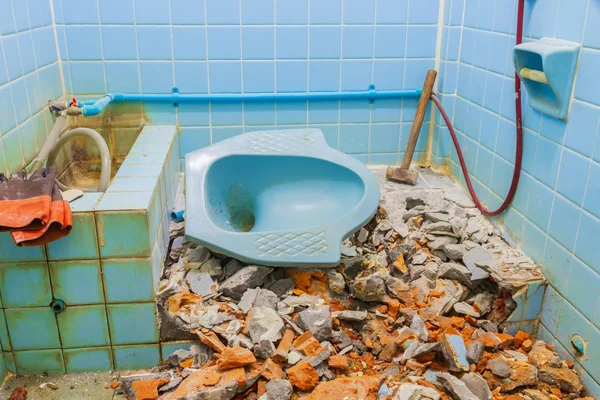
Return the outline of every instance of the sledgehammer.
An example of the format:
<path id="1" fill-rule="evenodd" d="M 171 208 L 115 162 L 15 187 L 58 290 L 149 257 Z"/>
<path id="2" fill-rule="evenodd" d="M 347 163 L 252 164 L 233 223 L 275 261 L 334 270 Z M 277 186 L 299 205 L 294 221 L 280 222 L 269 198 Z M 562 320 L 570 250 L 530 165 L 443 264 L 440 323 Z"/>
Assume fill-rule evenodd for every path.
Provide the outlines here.
<path id="1" fill-rule="evenodd" d="M 437 74 L 436 70 L 429 70 L 427 74 L 410 133 L 407 145 L 402 162 L 400 167 L 387 167 L 386 174 L 386 178 L 393 181 L 415 185 L 419 174 L 415 170 L 410 170 L 410 166 L 418 139 L 424 120 L 429 101 L 432 93 Z"/>

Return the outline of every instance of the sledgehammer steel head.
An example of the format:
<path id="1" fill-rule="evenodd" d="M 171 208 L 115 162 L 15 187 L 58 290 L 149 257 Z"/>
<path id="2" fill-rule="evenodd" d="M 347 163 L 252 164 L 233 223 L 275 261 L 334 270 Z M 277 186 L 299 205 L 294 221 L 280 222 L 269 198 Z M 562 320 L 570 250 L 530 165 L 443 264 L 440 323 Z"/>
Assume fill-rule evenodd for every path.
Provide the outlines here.
<path id="1" fill-rule="evenodd" d="M 417 172 L 413 170 L 396 167 L 387 167 L 386 174 L 386 178 L 393 181 L 413 185 L 417 183 L 418 176 Z"/>

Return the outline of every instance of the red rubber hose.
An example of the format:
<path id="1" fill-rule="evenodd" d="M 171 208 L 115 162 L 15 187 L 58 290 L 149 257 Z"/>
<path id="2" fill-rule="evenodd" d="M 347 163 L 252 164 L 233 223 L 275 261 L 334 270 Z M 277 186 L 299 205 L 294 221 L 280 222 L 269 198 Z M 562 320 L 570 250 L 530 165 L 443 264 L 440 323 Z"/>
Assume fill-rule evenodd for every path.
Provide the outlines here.
<path id="1" fill-rule="evenodd" d="M 477 208 L 486 216 L 498 216 L 506 210 L 512 201 L 516 193 L 520 177 L 522 163 L 523 143 L 522 118 L 521 89 L 521 81 L 517 73 L 515 73 L 515 98 L 516 120 L 516 153 L 514 169 L 512 180 L 507 196 L 499 208 L 493 211 L 487 209 L 480 201 L 473 187 L 460 145 L 456 134 L 451 122 L 438 97 L 433 93 L 431 98 L 439 110 L 450 132 L 454 145 L 456 149 L 461 169 L 465 179 L 468 190 Z M 523 29 L 524 0 L 519 0 L 516 39 L 516 45 L 522 43 Z"/>

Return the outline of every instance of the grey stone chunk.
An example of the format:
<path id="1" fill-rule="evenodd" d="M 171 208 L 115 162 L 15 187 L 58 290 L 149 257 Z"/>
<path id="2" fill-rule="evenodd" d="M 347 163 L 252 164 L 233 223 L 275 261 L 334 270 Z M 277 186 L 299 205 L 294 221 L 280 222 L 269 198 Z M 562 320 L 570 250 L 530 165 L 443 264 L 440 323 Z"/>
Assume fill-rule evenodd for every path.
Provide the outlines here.
<path id="1" fill-rule="evenodd" d="M 314 368 L 317 373 L 319 377 L 325 380 L 331 380 L 335 378 L 336 376 L 331 370 L 328 366 L 327 363 L 322 363 L 318 365 L 314 367 Z"/>
<path id="2" fill-rule="evenodd" d="M 411 343 L 407 350 L 404 353 L 401 358 L 403 361 L 408 360 L 413 358 L 417 358 L 421 356 L 435 351 L 439 351 L 441 349 L 441 345 L 439 342 L 433 343 L 428 343 L 422 344 L 415 341 Z"/>
<path id="3" fill-rule="evenodd" d="M 277 297 L 280 297 L 290 292 L 295 286 L 293 281 L 289 278 L 284 278 L 286 279 L 281 279 L 277 280 L 269 286 L 268 285 L 268 289 L 277 295 Z"/>
<path id="4" fill-rule="evenodd" d="M 448 236 L 440 236 L 435 239 L 427 244 L 430 249 L 435 250 L 443 250 L 444 247 L 448 245 L 455 244 L 458 242 L 458 239 Z"/>
<path id="5" fill-rule="evenodd" d="M 261 340 L 269 340 L 274 342 L 281 337 L 281 333 L 280 333 L 284 326 L 284 322 L 283 321 L 276 311 L 271 308 L 263 307 L 253 307 L 247 320 L 248 324 L 248 332 L 254 343 L 260 343 Z"/>
<path id="6" fill-rule="evenodd" d="M 161 341 L 188 340 L 193 340 L 197 339 L 197 336 L 191 333 L 188 325 L 182 320 L 168 311 L 168 292 L 161 292 L 161 294 L 157 295 L 157 310 L 159 325 L 159 335 Z"/>
<path id="7" fill-rule="evenodd" d="M 398 218 L 391 221 L 392 226 L 394 230 L 395 231 L 399 234 L 401 238 L 405 238 L 409 235 L 409 231 L 408 226 L 401 218 Z"/>
<path id="8" fill-rule="evenodd" d="M 168 373 L 150 373 L 146 374 L 138 374 L 126 376 L 121 376 L 121 385 L 125 394 L 126 394 L 128 398 L 135 398 L 135 391 L 131 388 L 134 382 L 142 380 L 142 381 L 156 379 L 170 379 L 171 375 Z"/>
<path id="9" fill-rule="evenodd" d="M 441 338 L 442 352 L 448 363 L 449 370 L 457 372 L 465 372 L 469 371 L 469 364 L 466 356 L 467 350 L 462 336 L 449 334 L 444 333 Z"/>
<path id="10" fill-rule="evenodd" d="M 315 367 L 321 364 L 322 363 L 331 355 L 332 351 L 330 346 L 326 346 L 321 352 L 314 356 L 309 358 L 308 360 L 313 367 Z"/>
<path id="11" fill-rule="evenodd" d="M 481 359 L 483 355 L 484 351 L 484 344 L 480 342 L 476 341 L 473 341 L 468 347 L 466 356 L 468 361 L 471 363 L 477 364 Z"/>
<path id="12" fill-rule="evenodd" d="M 412 321 L 410 325 L 410 328 L 417 336 L 420 339 L 424 342 L 428 342 L 429 336 L 428 331 L 424 321 L 417 312 L 412 316 Z"/>
<path id="13" fill-rule="evenodd" d="M 410 290 L 410 286 L 405 283 L 404 281 L 398 278 L 389 275 L 385 277 L 385 285 L 390 295 L 398 298 L 402 298 L 407 295 Z"/>
<path id="14" fill-rule="evenodd" d="M 166 392 L 175 388 L 180 384 L 183 379 L 182 377 L 173 377 L 169 382 L 164 385 L 160 386 L 158 389 L 159 392 Z"/>
<path id="15" fill-rule="evenodd" d="M 422 265 L 426 263 L 428 259 L 428 254 L 420 250 L 415 253 L 411 260 L 411 263 L 415 265 Z"/>
<path id="16" fill-rule="evenodd" d="M 457 313 L 471 316 L 475 318 L 479 318 L 480 317 L 480 313 L 476 312 L 474 308 L 469 304 L 465 302 L 457 302 L 453 307 L 454 309 Z"/>
<path id="17" fill-rule="evenodd" d="M 461 299 L 465 289 L 461 285 L 450 280 L 440 279 L 436 281 L 436 290 L 443 291 L 445 296 L 439 298 L 435 298 L 428 309 L 430 311 L 436 315 L 444 315 L 452 309 L 453 305 Z"/>
<path id="18" fill-rule="evenodd" d="M 210 275 L 206 272 L 202 272 L 199 270 L 192 270 L 186 275 L 186 280 L 192 292 L 202 296 L 206 296 L 217 291 L 217 286 Z"/>
<path id="19" fill-rule="evenodd" d="M 237 381 L 233 379 L 233 381 L 223 386 L 215 387 L 204 387 L 201 391 L 186 395 L 182 398 L 176 400 L 230 400 L 234 398 L 236 394 L 238 387 Z"/>
<path id="20" fill-rule="evenodd" d="M 179 349 L 174 352 L 168 356 L 168 359 L 172 366 L 176 367 L 177 366 L 182 362 L 193 357 L 194 357 L 194 355 L 191 351 L 183 349 Z"/>
<path id="21" fill-rule="evenodd" d="M 493 374 L 502 378 L 508 378 L 511 374 L 511 368 L 503 357 L 495 357 L 497 358 L 490 359 L 487 363 L 487 368 L 490 369 Z"/>
<path id="22" fill-rule="evenodd" d="M 361 243 L 362 243 L 366 242 L 369 233 L 367 229 L 363 228 L 361 228 L 357 236 L 357 241 Z"/>
<path id="23" fill-rule="evenodd" d="M 338 344 L 338 347 L 342 349 L 347 347 L 351 345 L 352 343 L 351 339 L 350 338 L 345 332 L 341 330 L 337 331 L 333 330 L 332 333 L 331 341 L 334 343 Z"/>
<path id="24" fill-rule="evenodd" d="M 440 396 L 438 392 L 431 388 L 421 386 L 416 384 L 404 383 L 400 387 L 396 393 L 394 400 L 416 400 L 420 399 L 425 398 L 433 400 L 439 400 Z"/>
<path id="25" fill-rule="evenodd" d="M 524 388 L 523 393 L 524 394 L 533 400 L 548 400 L 549 398 L 542 392 L 538 390 L 532 389 L 525 389 Z"/>
<path id="26" fill-rule="evenodd" d="M 378 272 L 366 275 L 360 275 L 354 280 L 352 288 L 354 296 L 363 301 L 370 302 L 382 301 L 386 293 L 386 288 L 385 279 Z"/>
<path id="27" fill-rule="evenodd" d="M 432 223 L 441 222 L 448 222 L 450 218 L 450 217 L 447 213 L 439 212 L 426 212 L 425 214 L 425 218 L 427 221 L 431 221 Z"/>
<path id="28" fill-rule="evenodd" d="M 478 320 L 477 322 L 477 326 L 483 328 L 485 331 L 490 332 L 498 332 L 498 324 L 490 321 L 488 320 Z"/>
<path id="29" fill-rule="evenodd" d="M 195 361 L 194 366 L 201 366 L 211 360 L 214 352 L 213 349 L 202 343 L 198 343 L 190 347 L 190 351 L 195 355 Z"/>
<path id="30" fill-rule="evenodd" d="M 438 278 L 439 270 L 439 265 L 434 262 L 430 262 L 425 265 L 425 269 L 422 274 L 424 276 L 433 281 L 434 281 Z"/>
<path id="31" fill-rule="evenodd" d="M 242 263 L 236 259 L 232 259 L 226 263 L 223 269 L 222 278 L 223 279 L 227 279 L 240 270 L 244 267 Z"/>
<path id="32" fill-rule="evenodd" d="M 345 287 L 345 281 L 343 275 L 338 272 L 334 270 L 328 270 L 327 275 L 328 279 L 329 287 L 334 293 L 339 294 L 343 294 Z"/>
<path id="33" fill-rule="evenodd" d="M 270 357 L 275 351 L 276 349 L 273 343 L 269 340 L 261 340 L 256 344 L 253 349 L 254 355 L 258 358 L 262 359 L 266 359 Z"/>
<path id="34" fill-rule="evenodd" d="M 358 254 L 355 246 L 348 246 L 342 245 L 341 248 L 341 253 L 343 256 L 350 257 L 356 257 Z"/>
<path id="35" fill-rule="evenodd" d="M 331 337 L 332 325 L 331 315 L 329 306 L 312 306 L 299 313 L 296 321 L 299 327 L 305 330 L 310 330 L 314 337 L 320 341 L 327 340 Z"/>
<path id="36" fill-rule="evenodd" d="M 460 244 L 449 244 L 444 247 L 443 251 L 445 255 L 448 259 L 456 261 L 457 260 L 461 260 L 463 257 L 467 252 L 467 250 L 465 246 Z"/>
<path id="37" fill-rule="evenodd" d="M 483 292 L 476 295 L 472 298 L 472 304 L 478 307 L 481 315 L 484 315 L 491 311 L 493 303 L 496 297 L 493 293 Z M 468 302 L 471 303 L 471 301 Z"/>
<path id="38" fill-rule="evenodd" d="M 350 258 L 341 258 L 341 264 L 343 265 L 345 274 L 351 279 L 354 279 L 361 272 L 362 268 L 362 264 L 365 259 L 362 255 Z"/>
<path id="39" fill-rule="evenodd" d="M 411 264 L 407 266 L 407 267 L 409 271 L 410 280 L 413 281 L 417 279 L 422 275 L 426 268 L 425 265 L 420 264 L 420 265 Z"/>
<path id="40" fill-rule="evenodd" d="M 520 361 L 528 361 L 528 356 L 518 351 L 512 350 L 506 350 L 501 353 L 507 358 L 511 358 Z"/>
<path id="41" fill-rule="evenodd" d="M 217 258 L 212 258 L 203 263 L 199 270 L 202 272 L 207 273 L 214 279 L 219 278 L 222 274 L 222 270 L 223 272 L 221 265 L 220 260 L 216 259 Z"/>
<path id="42" fill-rule="evenodd" d="M 262 289 L 258 288 L 258 293 L 254 303 L 253 307 L 267 307 L 275 309 L 278 302 L 278 298 L 276 294 L 271 291 L 267 289 Z"/>
<path id="43" fill-rule="evenodd" d="M 462 265 L 454 262 L 450 262 L 444 263 L 439 267 L 439 277 L 442 278 L 457 280 L 466 285 L 467 286 L 471 286 L 471 277 L 472 273 L 469 269 Z"/>
<path id="44" fill-rule="evenodd" d="M 323 303 L 322 299 L 318 297 L 305 294 L 299 296 L 289 296 L 281 301 L 288 306 L 295 307 L 304 306 L 317 305 Z"/>
<path id="45" fill-rule="evenodd" d="M 240 300 L 237 305 L 246 315 L 249 311 L 253 306 L 257 296 L 260 288 L 253 288 L 251 289 L 247 289 L 243 294 Z"/>
<path id="46" fill-rule="evenodd" d="M 287 358 L 287 360 L 289 364 L 294 365 L 300 361 L 303 358 L 301 354 L 298 352 L 294 350 L 292 350 L 288 353 Z"/>
<path id="47" fill-rule="evenodd" d="M 332 316 L 337 318 L 341 320 L 356 321 L 361 321 L 366 319 L 369 312 L 365 311 L 343 310 L 345 311 L 332 312 Z"/>
<path id="48" fill-rule="evenodd" d="M 193 318 L 192 321 L 192 325 L 198 324 L 205 328 L 212 329 L 214 326 L 222 324 L 224 322 L 234 320 L 236 316 L 228 314 L 219 312 L 218 313 L 219 307 L 218 305 L 214 305 L 206 307 L 206 312 L 203 314 Z"/>
<path id="49" fill-rule="evenodd" d="M 466 384 L 457 378 L 452 375 L 448 373 L 438 373 L 437 376 L 438 380 L 442 383 L 447 390 L 455 399 L 460 400 L 479 400 L 479 398 L 469 390 Z"/>
<path id="50" fill-rule="evenodd" d="M 383 373 L 385 375 L 389 378 L 391 378 L 399 374 L 400 373 L 400 369 L 398 365 L 394 364 L 392 364 L 384 370 Z"/>
<path id="51" fill-rule="evenodd" d="M 265 386 L 267 396 L 269 400 L 289 400 L 292 396 L 293 392 L 293 388 L 291 383 L 287 380 L 283 379 L 275 379 L 269 381 Z"/>
<path id="52" fill-rule="evenodd" d="M 487 250 L 480 246 L 478 246 L 473 248 L 466 253 L 465 254 L 462 259 L 466 267 L 470 270 L 472 275 L 471 279 L 474 284 L 486 279 L 490 276 L 489 272 L 479 266 L 484 264 L 486 265 L 495 264 L 496 262 L 491 253 Z"/>
<path id="53" fill-rule="evenodd" d="M 220 291 L 226 296 L 234 299 L 239 300 L 245 291 L 249 288 L 254 288 L 263 284 L 267 275 L 273 271 L 273 268 L 258 266 L 246 266 L 232 275 L 221 284 Z"/>
<path id="54" fill-rule="evenodd" d="M 211 254 L 209 250 L 203 246 L 196 246 L 198 247 L 188 249 L 186 253 L 184 263 L 188 264 L 189 263 L 199 263 L 198 266 L 207 261 L 211 258 Z"/>
<path id="55" fill-rule="evenodd" d="M 461 380 L 474 395 L 480 400 L 492 400 L 493 396 L 488 384 L 486 380 L 479 374 L 470 372 L 471 373 L 464 374 Z"/>

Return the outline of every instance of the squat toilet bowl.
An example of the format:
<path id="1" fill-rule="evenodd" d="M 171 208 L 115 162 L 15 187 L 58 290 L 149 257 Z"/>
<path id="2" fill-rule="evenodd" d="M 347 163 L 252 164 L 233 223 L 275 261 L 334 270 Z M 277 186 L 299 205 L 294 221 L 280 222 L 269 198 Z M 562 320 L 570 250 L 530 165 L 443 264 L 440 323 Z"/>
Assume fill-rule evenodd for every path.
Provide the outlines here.
<path id="1" fill-rule="evenodd" d="M 368 222 L 377 210 L 380 194 L 378 182 L 374 174 L 363 164 L 351 157 L 328 146 L 321 131 L 316 128 L 245 133 L 186 155 L 186 237 L 190 240 L 247 263 L 271 266 L 335 266 L 340 263 L 341 241 Z"/>

